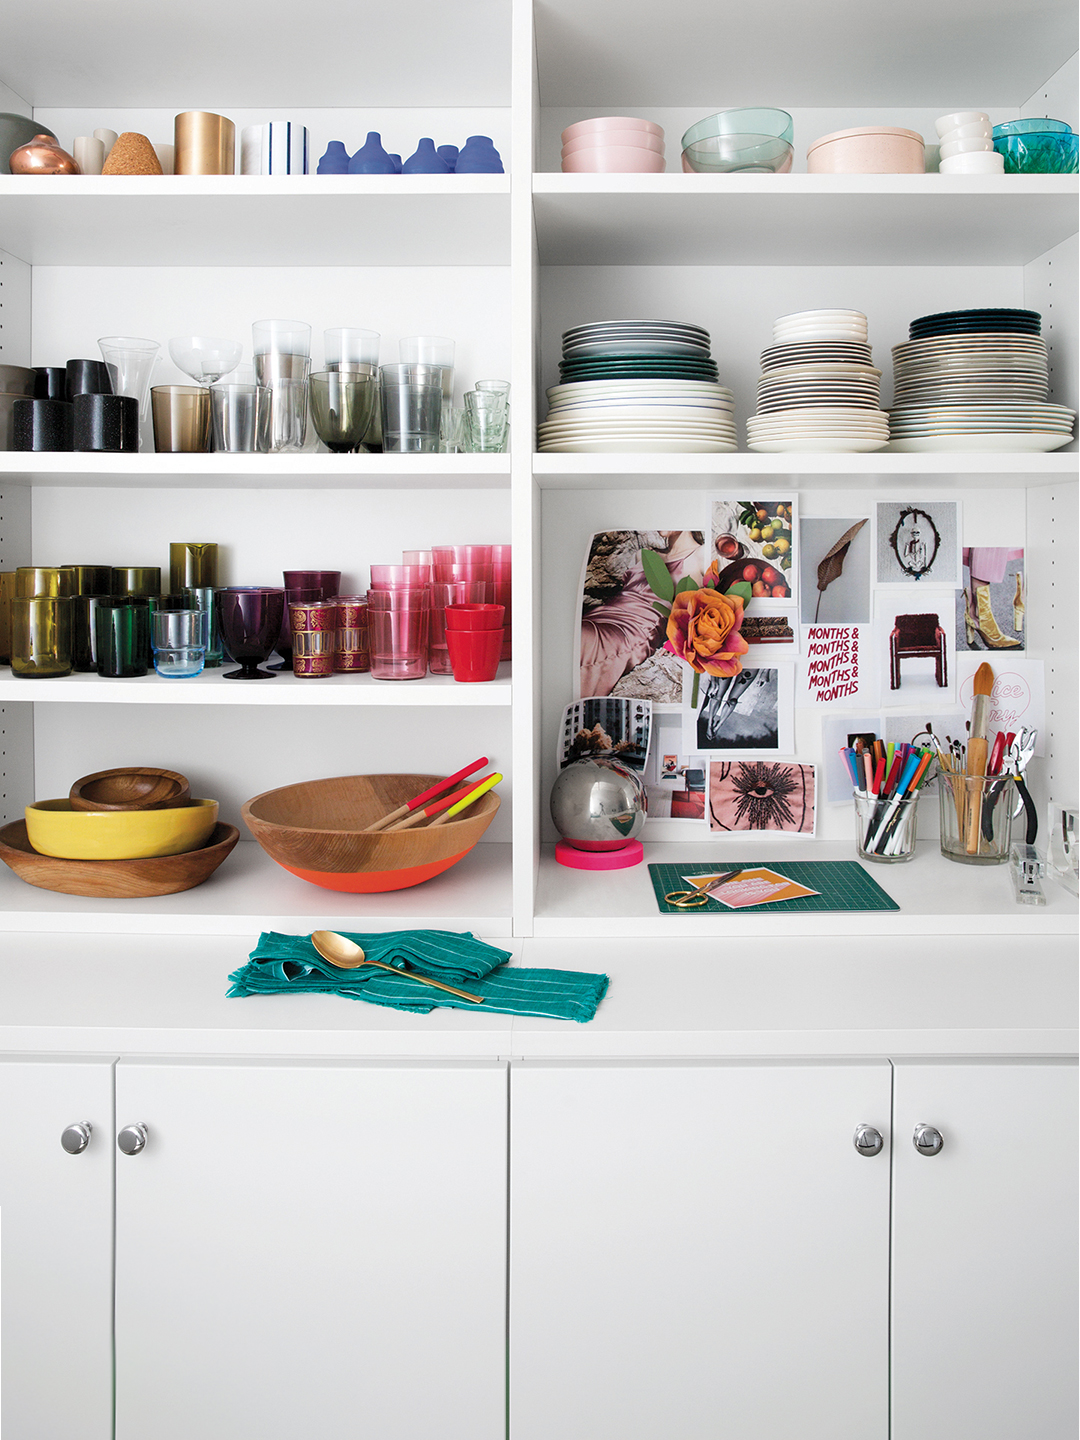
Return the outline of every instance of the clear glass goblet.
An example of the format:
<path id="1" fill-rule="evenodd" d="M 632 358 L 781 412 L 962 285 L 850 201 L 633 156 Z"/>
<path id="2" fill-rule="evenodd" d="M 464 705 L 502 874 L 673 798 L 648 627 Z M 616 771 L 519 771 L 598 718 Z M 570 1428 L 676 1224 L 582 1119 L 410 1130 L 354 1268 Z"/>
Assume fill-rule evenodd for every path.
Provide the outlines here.
<path id="1" fill-rule="evenodd" d="M 242 344 L 233 340 L 217 337 L 173 337 L 169 342 L 169 353 L 176 366 L 198 383 L 209 386 L 236 368 L 242 353 Z"/>
<path id="2" fill-rule="evenodd" d="M 361 450 L 363 440 L 371 426 L 378 394 L 378 385 L 374 376 L 341 371 L 323 371 L 310 376 L 311 419 L 319 437 L 333 453 L 349 453 Z"/>

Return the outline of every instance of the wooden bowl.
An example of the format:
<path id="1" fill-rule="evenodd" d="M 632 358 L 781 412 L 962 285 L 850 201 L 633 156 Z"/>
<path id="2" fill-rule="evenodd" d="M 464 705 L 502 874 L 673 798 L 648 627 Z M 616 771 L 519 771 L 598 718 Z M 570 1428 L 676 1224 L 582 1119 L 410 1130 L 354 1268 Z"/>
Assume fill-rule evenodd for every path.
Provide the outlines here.
<path id="1" fill-rule="evenodd" d="M 242 817 L 256 840 L 271 858 L 297 877 L 324 888 L 355 893 L 371 893 L 410 887 L 440 874 L 462 859 L 478 842 L 499 809 L 499 798 L 490 791 L 455 818 L 432 830 L 426 823 L 399 832 L 359 833 L 444 777 L 427 774 L 385 774 L 338 777 L 289 785 L 254 797 L 243 806 Z"/>
<path id="2" fill-rule="evenodd" d="M 28 840 L 24 820 L 8 824 L 0 830 L 0 859 L 22 880 L 36 887 L 67 894 L 96 898 L 133 899 L 173 894 L 198 886 L 210 877 L 237 843 L 240 834 L 236 827 L 218 823 L 203 848 L 172 856 L 127 860 L 74 860 L 54 858 L 36 853 Z"/>
<path id="3" fill-rule="evenodd" d="M 189 804 L 190 788 L 187 778 L 177 772 L 153 767 L 136 766 L 109 769 L 82 777 L 71 786 L 69 797 L 73 809 L 113 811 L 140 809 L 162 809 Z"/>

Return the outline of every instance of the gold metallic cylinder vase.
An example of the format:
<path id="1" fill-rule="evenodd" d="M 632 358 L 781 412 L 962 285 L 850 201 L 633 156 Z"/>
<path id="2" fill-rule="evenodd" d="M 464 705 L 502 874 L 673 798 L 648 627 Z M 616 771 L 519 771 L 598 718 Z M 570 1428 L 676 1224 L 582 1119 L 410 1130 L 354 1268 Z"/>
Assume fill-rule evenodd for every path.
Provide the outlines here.
<path id="1" fill-rule="evenodd" d="M 216 542 L 170 542 L 170 592 L 179 592 L 187 588 L 216 588 L 218 584 L 218 546 Z"/>
<path id="2" fill-rule="evenodd" d="M 69 675 L 72 671 L 70 598 L 62 596 L 15 596 L 11 602 L 12 624 L 12 673 L 23 678 L 54 678 Z"/>
<path id="3" fill-rule="evenodd" d="M 175 175 L 190 175 L 235 174 L 235 127 L 233 122 L 222 116 L 208 112 L 193 111 L 176 115 L 174 125 L 174 142 L 175 148 L 174 171 Z"/>
<path id="4" fill-rule="evenodd" d="M 0 573 L 0 664 L 10 664 L 11 656 L 11 605 L 16 593 L 16 571 Z"/>
<path id="5" fill-rule="evenodd" d="M 74 567 L 66 566 L 23 566 L 16 570 L 16 594 L 21 597 L 30 598 L 42 596 L 70 596 L 76 593 L 76 577 Z"/>
<path id="6" fill-rule="evenodd" d="M 334 651 L 337 628 L 337 604 L 332 601 L 295 602 L 289 604 L 292 647 L 292 666 L 294 675 L 300 678 L 323 678 L 331 676 L 334 670 Z"/>
<path id="7" fill-rule="evenodd" d="M 156 599 L 161 596 L 161 567 L 132 566 L 130 567 L 113 567 L 111 571 L 111 580 L 109 593 L 115 596 L 144 596 Z"/>
<path id="8" fill-rule="evenodd" d="M 344 673 L 356 672 L 365 674 L 370 668 L 367 595 L 337 597 L 337 629 L 334 654 L 334 671 Z"/>

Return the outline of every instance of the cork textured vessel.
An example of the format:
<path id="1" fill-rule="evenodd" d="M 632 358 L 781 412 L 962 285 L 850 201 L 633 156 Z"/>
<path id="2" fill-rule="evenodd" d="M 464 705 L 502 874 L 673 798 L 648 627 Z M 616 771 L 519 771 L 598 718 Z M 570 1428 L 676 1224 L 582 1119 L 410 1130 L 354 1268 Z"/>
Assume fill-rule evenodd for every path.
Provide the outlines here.
<path id="1" fill-rule="evenodd" d="M 104 163 L 101 173 L 105 175 L 131 176 L 136 175 L 162 175 L 163 171 L 154 148 L 147 137 L 137 132 L 125 132 L 120 134 Z"/>

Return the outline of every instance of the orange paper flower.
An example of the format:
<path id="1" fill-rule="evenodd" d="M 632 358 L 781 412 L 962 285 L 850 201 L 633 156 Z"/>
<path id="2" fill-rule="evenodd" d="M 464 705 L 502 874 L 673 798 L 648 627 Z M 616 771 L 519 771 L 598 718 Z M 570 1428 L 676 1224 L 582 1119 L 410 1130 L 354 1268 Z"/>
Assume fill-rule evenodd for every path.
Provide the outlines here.
<path id="1" fill-rule="evenodd" d="M 744 599 L 738 595 L 725 595 L 714 589 L 706 588 L 676 594 L 667 623 L 667 648 L 698 672 L 718 676 L 733 676 L 742 670 L 741 657 L 750 647 L 740 634 L 744 610 Z"/>

